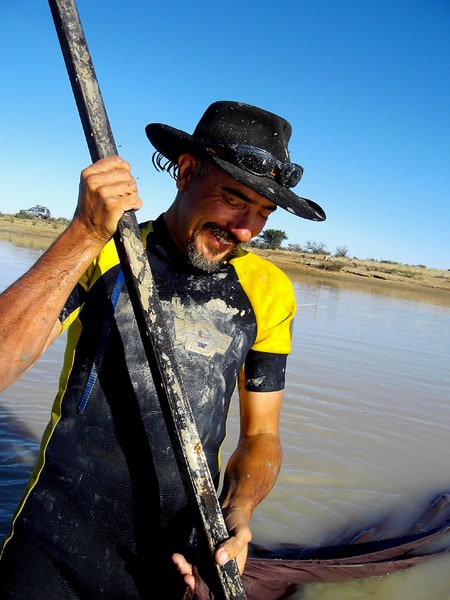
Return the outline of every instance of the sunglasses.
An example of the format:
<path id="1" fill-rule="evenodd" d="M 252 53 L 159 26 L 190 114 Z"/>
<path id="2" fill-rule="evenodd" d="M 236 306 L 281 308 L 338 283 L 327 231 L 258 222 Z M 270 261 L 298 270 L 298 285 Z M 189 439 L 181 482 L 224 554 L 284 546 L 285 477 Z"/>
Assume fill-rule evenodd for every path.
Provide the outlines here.
<path id="1" fill-rule="evenodd" d="M 254 175 L 261 176 L 270 176 L 287 188 L 291 188 L 297 185 L 301 179 L 303 174 L 303 167 L 294 163 L 283 163 L 264 149 L 245 144 L 238 143 L 234 143 L 230 145 L 220 145 L 213 148 L 209 147 L 205 147 L 206 151 L 228 161 Z"/>

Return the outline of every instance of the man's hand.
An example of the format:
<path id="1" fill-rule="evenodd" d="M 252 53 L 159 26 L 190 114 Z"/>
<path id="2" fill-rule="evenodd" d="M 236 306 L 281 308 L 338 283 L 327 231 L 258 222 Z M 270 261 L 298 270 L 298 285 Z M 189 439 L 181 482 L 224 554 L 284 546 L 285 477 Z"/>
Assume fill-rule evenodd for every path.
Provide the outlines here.
<path id="1" fill-rule="evenodd" d="M 142 205 L 138 192 L 136 182 L 130 171 L 130 165 L 118 156 L 112 156 L 98 161 L 83 170 L 81 174 L 78 203 L 74 219 L 83 224 L 91 237 L 96 237 L 104 243 L 112 237 L 117 229 L 117 225 L 124 212 L 130 210 L 138 210 Z"/>
<path id="2" fill-rule="evenodd" d="M 251 540 L 251 532 L 248 525 L 248 521 L 239 509 L 227 509 L 224 513 L 227 526 L 231 536 L 218 547 L 214 555 L 214 559 L 216 563 L 222 566 L 232 559 L 236 559 L 239 571 L 242 574 L 244 570 L 247 558 L 248 550 L 248 545 Z M 195 591 L 195 578 L 193 574 L 193 565 L 187 561 L 182 554 L 176 553 L 171 557 L 183 579 L 188 588 L 193 592 Z"/>

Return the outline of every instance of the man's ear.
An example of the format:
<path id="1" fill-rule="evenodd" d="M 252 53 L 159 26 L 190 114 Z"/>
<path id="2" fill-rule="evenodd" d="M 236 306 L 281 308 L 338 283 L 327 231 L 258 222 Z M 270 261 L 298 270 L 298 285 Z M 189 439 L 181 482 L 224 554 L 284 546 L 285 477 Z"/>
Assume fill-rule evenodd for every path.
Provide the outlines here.
<path id="1" fill-rule="evenodd" d="M 194 156 L 190 154 L 181 154 L 178 159 L 178 168 L 176 182 L 177 188 L 179 191 L 183 191 L 187 189 L 195 171 L 196 163 L 197 162 Z"/>

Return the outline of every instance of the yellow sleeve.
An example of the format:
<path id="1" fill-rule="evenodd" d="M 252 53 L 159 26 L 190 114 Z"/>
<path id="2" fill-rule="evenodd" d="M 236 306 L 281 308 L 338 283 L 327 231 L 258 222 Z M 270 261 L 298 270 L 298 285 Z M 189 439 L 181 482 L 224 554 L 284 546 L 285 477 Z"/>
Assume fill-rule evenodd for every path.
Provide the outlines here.
<path id="1" fill-rule="evenodd" d="M 275 265 L 263 258 L 242 250 L 239 255 L 231 261 L 237 273 L 241 284 L 252 305 L 255 314 L 257 325 L 257 335 L 252 350 L 280 354 L 288 354 L 291 348 L 292 330 L 292 325 L 296 310 L 295 296 L 292 283 L 286 274 Z"/>

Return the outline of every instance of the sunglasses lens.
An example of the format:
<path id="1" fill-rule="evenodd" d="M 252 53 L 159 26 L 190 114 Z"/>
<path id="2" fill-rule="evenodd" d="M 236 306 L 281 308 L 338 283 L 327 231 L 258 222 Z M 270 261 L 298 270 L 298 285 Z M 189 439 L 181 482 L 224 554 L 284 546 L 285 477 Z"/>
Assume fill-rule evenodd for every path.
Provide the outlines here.
<path id="1" fill-rule="evenodd" d="M 236 165 L 255 175 L 264 176 L 271 176 L 278 180 L 285 187 L 290 188 L 296 186 L 302 177 L 303 173 L 303 169 L 300 165 L 293 163 L 282 163 L 275 158 L 272 154 L 263 149 L 245 144 L 233 144 L 230 146 L 224 146 L 218 149 L 205 147 L 206 150 L 218 156 L 224 156 L 225 160 L 231 155 L 232 161 Z"/>
<path id="2" fill-rule="evenodd" d="M 244 146 L 240 146 L 236 153 L 237 162 L 241 167 L 257 175 L 269 175 L 276 167 L 276 160 L 267 152 L 261 149 Z"/>
<path id="3" fill-rule="evenodd" d="M 280 171 L 280 178 L 281 182 L 284 186 L 289 188 L 294 187 L 298 184 L 302 177 L 303 173 L 303 169 L 301 166 L 294 163 L 284 163 Z"/>

